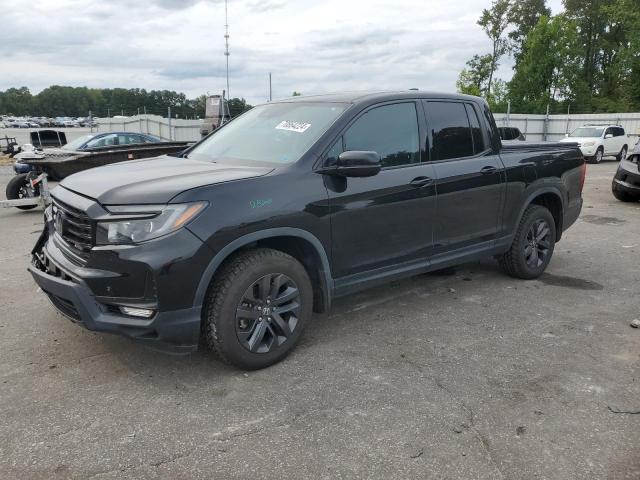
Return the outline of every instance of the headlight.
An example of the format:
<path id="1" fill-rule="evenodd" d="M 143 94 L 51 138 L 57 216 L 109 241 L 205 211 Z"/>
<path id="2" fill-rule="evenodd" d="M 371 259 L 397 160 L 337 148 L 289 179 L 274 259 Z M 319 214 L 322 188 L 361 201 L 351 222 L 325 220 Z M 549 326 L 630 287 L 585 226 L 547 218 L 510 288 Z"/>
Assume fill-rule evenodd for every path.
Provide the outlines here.
<path id="1" fill-rule="evenodd" d="M 174 232 L 185 225 L 194 218 L 207 206 L 207 201 L 181 204 L 126 206 L 110 206 L 106 207 L 112 215 L 113 219 L 97 222 L 96 242 L 98 245 L 115 244 L 132 244 L 147 241 Z"/>
<path id="2" fill-rule="evenodd" d="M 595 144 L 595 142 L 593 141 L 590 141 L 582 143 L 582 146 L 585 147 L 594 146 Z"/>

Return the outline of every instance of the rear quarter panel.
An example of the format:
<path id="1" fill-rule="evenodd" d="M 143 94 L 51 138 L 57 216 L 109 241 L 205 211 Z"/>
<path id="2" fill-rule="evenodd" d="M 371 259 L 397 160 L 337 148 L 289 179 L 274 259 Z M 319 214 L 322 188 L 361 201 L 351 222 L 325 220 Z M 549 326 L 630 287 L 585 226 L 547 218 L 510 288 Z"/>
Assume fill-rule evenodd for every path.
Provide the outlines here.
<path id="1" fill-rule="evenodd" d="M 582 201 L 581 192 L 581 168 L 584 163 L 584 159 L 578 148 L 556 145 L 543 146 L 538 145 L 529 147 L 523 144 L 521 148 L 506 148 L 501 151 L 501 158 L 505 167 L 506 183 L 505 206 L 500 229 L 503 237 L 512 237 L 525 209 L 536 197 L 545 193 L 552 193 L 560 197 L 563 207 L 563 214 L 581 208 Z"/>

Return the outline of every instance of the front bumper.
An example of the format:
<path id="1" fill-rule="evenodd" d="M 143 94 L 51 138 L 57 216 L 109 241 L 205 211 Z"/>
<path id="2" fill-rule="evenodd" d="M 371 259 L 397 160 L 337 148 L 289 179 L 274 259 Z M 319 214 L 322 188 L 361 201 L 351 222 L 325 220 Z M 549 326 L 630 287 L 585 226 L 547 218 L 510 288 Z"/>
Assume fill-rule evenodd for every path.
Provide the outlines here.
<path id="1" fill-rule="evenodd" d="M 633 157 L 635 161 L 627 160 L 622 160 L 614 177 L 613 181 L 620 190 L 633 194 L 640 195 L 640 163 L 635 163 L 640 161 L 640 155 L 637 154 Z"/>
<path id="2" fill-rule="evenodd" d="M 580 149 L 584 157 L 590 157 L 595 156 L 595 155 L 597 151 L 597 145 L 592 145 L 594 146 L 581 146 Z"/>
<path id="3" fill-rule="evenodd" d="M 75 323 L 93 331 L 113 333 L 127 336 L 152 348 L 170 353 L 183 354 L 196 351 L 198 344 L 200 325 L 200 308 L 193 308 L 168 312 L 158 312 L 152 319 L 146 320 L 130 318 L 108 312 L 103 305 L 95 301 L 87 287 L 75 281 L 52 276 L 32 265 L 28 268 L 36 282 L 57 310 Z"/>
<path id="4" fill-rule="evenodd" d="M 194 305 L 195 292 L 201 275 L 199 266 L 207 264 L 203 256 L 209 248 L 185 228 L 171 235 L 130 248 L 93 248 L 85 265 L 78 265 L 65 250 L 64 241 L 56 233 L 49 221 L 32 253 L 32 262 L 28 269 L 37 284 L 58 311 L 75 323 L 89 330 L 119 334 L 136 340 L 152 348 L 170 353 L 188 353 L 196 350 L 199 342 L 201 318 L 201 305 Z M 152 309 L 156 313 L 149 319 L 121 314 L 120 305 Z"/>

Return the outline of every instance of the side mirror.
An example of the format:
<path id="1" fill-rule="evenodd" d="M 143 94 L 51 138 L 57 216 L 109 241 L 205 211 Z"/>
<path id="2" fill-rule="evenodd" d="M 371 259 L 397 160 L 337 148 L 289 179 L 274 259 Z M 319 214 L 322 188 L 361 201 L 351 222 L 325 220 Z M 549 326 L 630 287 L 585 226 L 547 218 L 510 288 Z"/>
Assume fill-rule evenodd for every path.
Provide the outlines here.
<path id="1" fill-rule="evenodd" d="M 613 138 L 613 134 L 606 134 L 604 138 L 607 139 Z"/>
<path id="2" fill-rule="evenodd" d="M 377 175 L 381 169 L 380 157 L 378 153 L 373 151 L 348 151 L 340 154 L 337 161 L 337 164 L 317 170 L 318 173 L 330 175 L 334 175 L 346 177 L 369 177 Z"/>

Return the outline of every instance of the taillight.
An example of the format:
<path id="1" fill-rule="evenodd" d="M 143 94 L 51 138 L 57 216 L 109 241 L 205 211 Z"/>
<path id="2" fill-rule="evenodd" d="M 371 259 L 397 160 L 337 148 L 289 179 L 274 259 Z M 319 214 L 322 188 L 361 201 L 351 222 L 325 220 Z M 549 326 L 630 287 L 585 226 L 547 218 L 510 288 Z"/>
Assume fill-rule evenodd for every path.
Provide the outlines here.
<path id="1" fill-rule="evenodd" d="M 587 162 L 583 161 L 580 172 L 580 190 L 579 188 L 580 193 L 582 193 L 586 177 L 586 163 Z"/>

